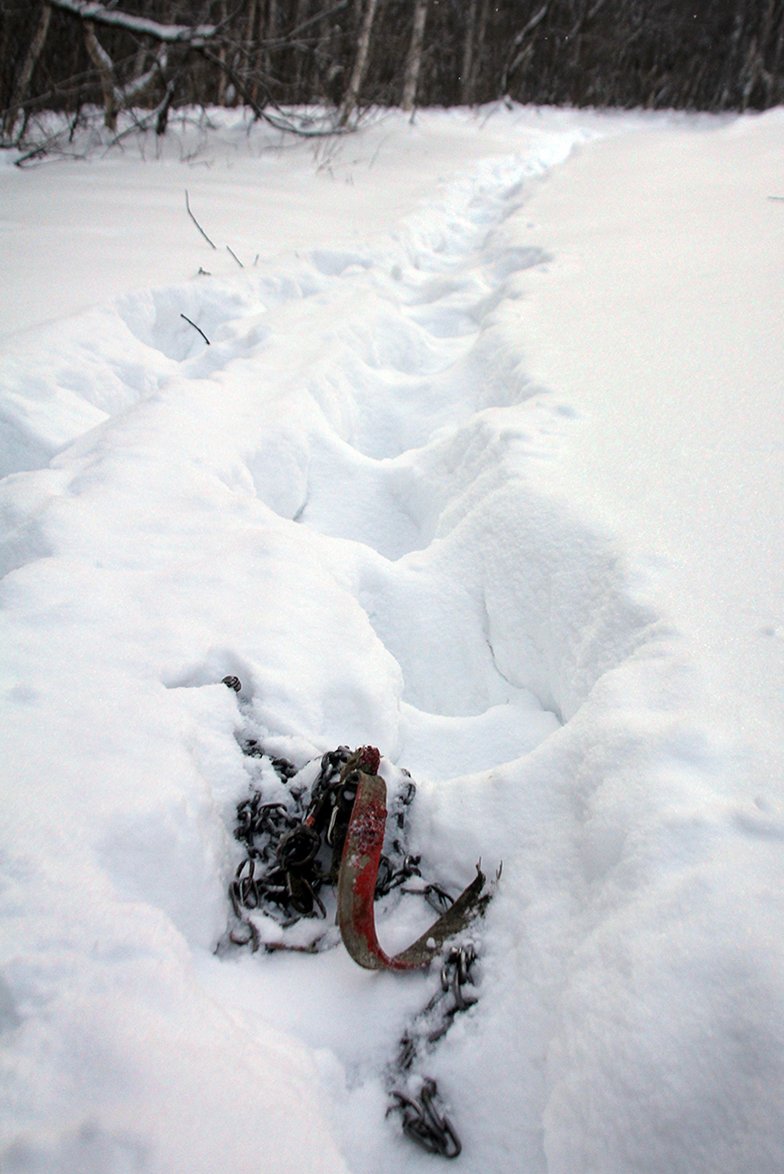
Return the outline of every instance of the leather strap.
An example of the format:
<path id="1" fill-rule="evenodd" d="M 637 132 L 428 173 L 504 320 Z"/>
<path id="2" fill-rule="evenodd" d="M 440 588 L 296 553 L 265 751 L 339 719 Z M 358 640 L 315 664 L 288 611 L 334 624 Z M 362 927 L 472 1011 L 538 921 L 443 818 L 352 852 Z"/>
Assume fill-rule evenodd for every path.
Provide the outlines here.
<path id="1" fill-rule="evenodd" d="M 361 966 L 368 969 L 388 969 L 399 971 L 424 968 L 440 953 L 444 942 L 462 929 L 483 907 L 488 897 L 484 894 L 485 876 L 477 865 L 477 876 L 445 913 L 408 948 L 391 957 L 385 953 L 377 938 L 374 914 L 375 889 L 386 824 L 386 784 L 380 776 L 360 770 L 357 791 L 344 844 L 338 879 L 338 921 L 342 939 L 351 957 Z"/>

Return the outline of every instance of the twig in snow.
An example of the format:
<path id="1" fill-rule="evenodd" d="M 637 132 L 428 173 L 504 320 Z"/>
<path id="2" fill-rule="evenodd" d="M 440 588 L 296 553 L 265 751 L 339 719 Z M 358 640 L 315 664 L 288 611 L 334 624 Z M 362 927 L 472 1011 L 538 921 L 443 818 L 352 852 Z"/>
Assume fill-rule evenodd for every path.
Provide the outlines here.
<path id="1" fill-rule="evenodd" d="M 186 209 L 190 217 L 201 234 L 211 247 L 216 250 L 217 247 L 204 230 L 196 219 L 190 207 L 188 190 L 186 188 L 185 195 Z"/>
<path id="2" fill-rule="evenodd" d="M 243 264 L 236 254 L 227 243 L 226 249 L 241 268 L 245 268 Z"/>
<path id="3" fill-rule="evenodd" d="M 182 318 L 192 326 L 201 336 L 204 340 L 207 345 L 210 345 L 210 341 L 206 335 L 199 326 L 183 313 L 181 313 L 180 316 Z"/>

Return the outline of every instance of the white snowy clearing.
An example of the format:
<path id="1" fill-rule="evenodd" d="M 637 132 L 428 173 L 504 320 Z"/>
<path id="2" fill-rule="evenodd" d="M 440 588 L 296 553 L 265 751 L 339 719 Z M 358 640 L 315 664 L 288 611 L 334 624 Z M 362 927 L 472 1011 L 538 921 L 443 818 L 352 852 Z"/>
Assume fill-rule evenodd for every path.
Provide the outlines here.
<path id="1" fill-rule="evenodd" d="M 476 861 L 504 873 L 484 919 L 475 925 L 477 999 L 426 1059 L 464 1145 L 455 1167 L 472 1174 L 771 1174 L 784 1170 L 784 280 L 784 113 L 717 119 L 505 109 L 384 115 L 338 143 L 288 142 L 232 113 L 215 113 L 209 133 L 189 123 L 90 161 L 2 167 L 2 631 L 4 693 L 0 1166 L 10 1174 L 427 1172 L 443 1164 L 403 1136 L 384 1083 L 401 1035 L 438 986 L 438 975 L 365 972 L 338 946 L 315 956 L 216 949 L 230 921 L 227 887 L 242 853 L 233 835 L 235 808 L 267 768 L 238 745 L 247 734 L 300 765 L 341 744 L 379 746 L 388 777 L 405 766 L 419 785 L 408 826 L 426 876 L 456 892 L 472 878 Z M 402 902 L 381 923 L 381 938 L 401 947 L 415 935 Z M 228 673 L 242 680 L 239 696 L 220 683 Z"/>

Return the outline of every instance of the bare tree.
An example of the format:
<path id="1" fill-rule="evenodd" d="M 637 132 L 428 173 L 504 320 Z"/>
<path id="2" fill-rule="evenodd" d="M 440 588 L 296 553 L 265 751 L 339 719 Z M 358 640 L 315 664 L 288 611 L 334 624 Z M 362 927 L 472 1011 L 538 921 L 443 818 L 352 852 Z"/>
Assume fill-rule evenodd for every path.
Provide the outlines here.
<path id="1" fill-rule="evenodd" d="M 366 75 L 374 20 L 379 0 L 366 0 L 365 6 L 357 42 L 355 59 L 349 82 L 338 112 L 337 126 L 346 127 L 358 104 L 363 83 Z"/>
<path id="2" fill-rule="evenodd" d="M 478 0 L 469 0 L 463 43 L 462 60 L 460 76 L 460 91 L 461 101 L 465 106 L 472 101 L 473 93 L 474 53 L 477 19 Z"/>
<path id="3" fill-rule="evenodd" d="M 414 9 L 412 33 L 410 44 L 405 66 L 403 90 L 401 106 L 403 111 L 409 113 L 413 111 L 416 100 L 417 89 L 421 68 L 425 29 L 427 17 L 429 0 L 416 0 Z"/>
<path id="4" fill-rule="evenodd" d="M 93 22 L 85 19 L 82 27 L 87 50 L 96 68 L 100 80 L 104 103 L 104 121 L 107 129 L 114 131 L 116 127 L 118 106 L 114 74 L 114 65 L 109 55 L 97 39 Z"/>
<path id="5" fill-rule="evenodd" d="M 784 103 L 784 2 L 775 0 L 717 0 L 698 9 L 691 0 L 481 0 L 281 0 L 200 0 L 195 5 L 175 0 L 0 0 L 0 118 L 4 143 L 32 147 L 48 140 L 34 114 L 50 109 L 69 113 L 72 128 L 91 119 L 97 103 L 109 128 L 120 126 L 120 114 L 130 114 L 134 124 L 165 129 L 170 110 L 178 106 L 240 103 L 281 130 L 320 135 L 350 128 L 361 100 L 404 105 L 471 103 L 505 96 L 529 104 L 672 107 L 709 110 L 763 109 Z M 292 113 L 293 107 L 320 105 L 324 116 Z"/>
<path id="6" fill-rule="evenodd" d="M 533 47 L 529 40 L 530 36 L 547 15 L 550 5 L 549 0 L 545 1 L 530 17 L 514 38 L 508 58 L 502 75 L 501 86 L 502 92 L 506 95 L 509 90 L 510 80 L 515 73 L 530 62 L 533 52 Z"/>
<path id="7" fill-rule="evenodd" d="M 12 140 L 21 108 L 27 98 L 34 71 L 45 44 L 50 23 L 52 10 L 50 4 L 44 3 L 41 8 L 39 19 L 19 73 L 14 90 L 3 120 L 3 136 L 8 141 Z"/>

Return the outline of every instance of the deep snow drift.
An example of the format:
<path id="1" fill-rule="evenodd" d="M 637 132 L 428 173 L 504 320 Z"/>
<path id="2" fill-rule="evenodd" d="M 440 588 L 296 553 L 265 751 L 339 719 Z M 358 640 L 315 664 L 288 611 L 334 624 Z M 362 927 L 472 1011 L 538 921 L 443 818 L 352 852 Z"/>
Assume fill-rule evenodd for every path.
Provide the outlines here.
<path id="1" fill-rule="evenodd" d="M 479 997 L 427 1059 L 463 1140 L 463 1171 L 636 1174 L 780 1171 L 784 1162 L 782 650 L 782 294 L 781 111 L 736 121 L 501 110 L 383 118 L 335 146 L 288 145 L 226 113 L 210 135 L 184 127 L 157 159 L 151 142 L 99 160 L 0 171 L 10 297 L 2 317 L 2 594 L 5 773 L 2 910 L 3 1168 L 12 1171 L 427 1171 L 440 1164 L 404 1138 L 386 1110 L 385 1066 L 439 977 L 362 972 L 340 946 L 315 956 L 216 951 L 229 921 L 227 886 L 241 853 L 232 836 L 235 806 L 267 769 L 239 749 L 247 734 L 300 765 L 341 743 L 372 743 L 418 781 L 410 835 L 432 878 L 456 892 L 480 858 L 505 872 L 485 918 L 476 927 Z M 399 948 L 418 932 L 402 905 L 382 925 L 385 941 Z M 201 238 L 184 209 L 184 189 L 217 248 Z M 243 682 L 239 696 L 219 682 L 229 673 Z"/>

